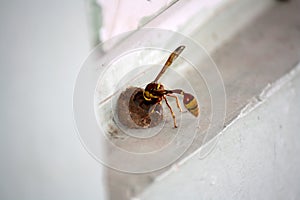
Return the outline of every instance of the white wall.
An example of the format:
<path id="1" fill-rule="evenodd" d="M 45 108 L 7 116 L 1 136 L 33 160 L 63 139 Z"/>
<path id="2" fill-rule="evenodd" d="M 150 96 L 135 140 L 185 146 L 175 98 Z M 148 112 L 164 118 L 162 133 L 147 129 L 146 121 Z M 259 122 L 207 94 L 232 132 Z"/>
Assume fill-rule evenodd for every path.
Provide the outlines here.
<path id="1" fill-rule="evenodd" d="M 299 155 L 300 149 L 300 137 L 299 133 L 300 125 L 300 64 L 295 71 L 286 76 L 260 96 L 262 103 L 256 101 L 257 106 L 251 112 L 247 109 L 244 116 L 241 117 L 226 129 L 220 137 L 218 145 L 210 155 L 204 159 L 200 159 L 196 154 L 192 159 L 169 176 L 149 187 L 140 199 L 149 200 L 188 199 L 186 200 L 203 199 L 300 199 L 300 159 Z"/>
<path id="2" fill-rule="evenodd" d="M 0 140 L 0 199 L 7 199 L 11 200 L 18 199 L 26 200 L 41 199 L 104 199 L 102 167 L 85 151 L 80 142 L 74 127 L 72 108 L 72 99 L 74 83 L 81 64 L 88 54 L 89 50 L 84 1 L 74 1 L 70 0 L 58 1 L 11 0 L 13 1 L 1 1 L 0 6 L 0 21 L 1 26 L 0 37 L 0 85 L 1 89 Z"/>

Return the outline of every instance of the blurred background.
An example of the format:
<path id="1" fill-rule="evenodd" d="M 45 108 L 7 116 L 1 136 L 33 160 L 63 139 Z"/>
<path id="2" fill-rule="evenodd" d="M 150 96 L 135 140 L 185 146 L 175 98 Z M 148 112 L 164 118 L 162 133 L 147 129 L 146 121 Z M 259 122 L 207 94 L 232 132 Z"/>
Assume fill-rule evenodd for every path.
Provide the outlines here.
<path id="1" fill-rule="evenodd" d="M 102 171 L 102 166 L 91 157 L 82 146 L 75 130 L 73 118 L 72 99 L 74 84 L 81 64 L 87 56 L 90 49 L 85 1 L 38 1 L 32 0 L 26 1 L 15 0 L 11 1 L 0 1 L 0 21 L 1 26 L 0 39 L 1 43 L 0 52 L 1 107 L 0 122 L 0 156 L 1 160 L 0 169 L 0 200 L 25 199 L 104 199 L 104 195 Z"/>

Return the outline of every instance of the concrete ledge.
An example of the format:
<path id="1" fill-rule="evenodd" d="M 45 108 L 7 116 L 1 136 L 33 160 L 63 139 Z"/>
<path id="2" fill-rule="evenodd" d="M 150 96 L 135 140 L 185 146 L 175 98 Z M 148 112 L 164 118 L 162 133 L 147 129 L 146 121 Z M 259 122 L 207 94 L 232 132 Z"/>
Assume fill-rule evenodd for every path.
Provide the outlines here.
<path id="1" fill-rule="evenodd" d="M 300 195 L 298 187 L 300 183 L 300 158 L 298 155 L 300 151 L 300 147 L 299 143 L 300 137 L 299 133 L 300 123 L 299 113 L 300 111 L 300 63 L 297 67 L 274 84 L 266 89 L 244 109 L 234 122 L 231 123 L 219 136 L 219 141 L 214 151 L 205 159 L 201 159 L 196 155 L 169 176 L 165 177 L 162 181 L 157 181 L 148 188 L 138 199 L 149 199 L 153 200 L 164 199 L 246 199 L 297 199 Z"/>
<path id="2" fill-rule="evenodd" d="M 295 99 L 284 103 L 283 99 L 276 97 L 273 103 L 260 106 L 262 110 L 258 112 L 265 120 L 255 120 L 254 112 L 248 112 L 249 105 L 256 105 L 261 102 L 262 92 L 266 87 L 288 73 L 299 62 L 300 48 L 300 22 L 298 12 L 300 5 L 300 1 L 292 1 L 288 3 L 275 3 L 250 21 L 245 20 L 241 30 L 231 34 L 231 39 L 227 39 L 215 46 L 216 48 L 211 48 L 213 58 L 217 64 L 224 80 L 227 97 L 227 105 L 226 126 L 239 120 L 240 125 L 233 125 L 225 131 L 231 136 L 221 138 L 217 150 L 204 160 L 200 160 L 196 165 L 197 151 L 201 145 L 201 138 L 195 141 L 190 149 L 184 156 L 184 162 L 180 162 L 179 168 L 169 168 L 152 173 L 139 175 L 126 174 L 107 169 L 108 188 L 111 199 L 130 199 L 140 194 L 141 199 L 171 199 L 175 193 L 177 198 L 179 193 L 186 199 L 192 199 L 196 197 L 209 197 L 218 190 L 208 189 L 219 183 L 220 192 L 210 197 L 217 199 L 223 196 L 230 198 L 246 196 L 251 199 L 260 195 L 257 187 L 250 187 L 258 178 L 246 180 L 246 174 L 256 176 L 255 170 L 250 173 L 255 168 L 256 164 L 260 165 L 263 160 L 269 156 L 268 151 L 255 160 L 257 152 L 256 148 L 264 152 L 263 144 L 272 135 L 272 123 L 276 118 L 281 119 L 279 114 L 267 117 L 277 103 L 281 110 L 285 107 L 280 105 L 288 104 L 296 106 Z M 236 144 L 240 139 L 238 133 L 245 137 L 246 142 L 238 145 L 240 149 L 236 149 Z M 221 170 L 219 162 L 226 162 L 228 170 Z M 247 159 L 234 163 L 238 159 L 242 159 L 243 153 L 252 161 L 247 163 Z M 246 183 L 239 190 L 240 192 L 234 190 L 234 186 L 241 185 L 241 181 Z M 204 182 L 208 186 L 199 194 L 199 188 Z M 254 131 L 256 136 L 263 135 L 262 142 L 253 137 Z M 268 183 L 274 180 L 269 173 L 266 180 Z M 284 122 L 296 128 L 295 121 Z M 265 173 L 270 165 L 266 165 L 260 168 Z M 289 174 L 286 181 L 296 183 Z M 277 164 L 282 165 L 286 158 L 282 158 Z M 274 179 L 280 179 L 284 183 L 283 176 L 279 175 Z M 226 180 L 230 182 L 231 189 L 226 187 Z M 198 178 L 194 182 L 188 181 L 194 176 Z M 249 168 L 245 168 L 245 172 L 241 170 L 249 163 Z M 282 169 L 274 167 L 274 173 Z M 288 192 L 294 193 L 295 189 L 291 188 Z M 295 82 L 295 88 L 289 91 L 299 89 Z M 243 120 L 239 119 L 240 115 L 245 115 Z M 235 169 L 229 176 L 231 167 Z M 233 134 L 228 130 L 234 127 Z M 300 166 L 297 159 L 294 164 Z M 291 130 L 291 138 L 295 139 Z M 226 153 L 219 149 L 227 149 Z M 277 141 L 272 140 L 271 146 Z M 235 178 L 227 180 L 230 176 Z M 185 173 L 189 174 L 184 179 Z M 297 94 L 292 98 L 298 98 Z M 292 141 L 289 137 L 286 141 Z M 250 146 L 254 141 L 258 142 Z M 266 144 L 266 150 L 270 147 Z M 169 187 L 166 192 L 162 191 Z M 280 152 L 285 155 L 285 151 Z M 233 151 L 238 151 L 234 155 Z M 297 169 L 292 169 L 297 173 Z M 261 184 L 266 183 L 261 180 Z"/>

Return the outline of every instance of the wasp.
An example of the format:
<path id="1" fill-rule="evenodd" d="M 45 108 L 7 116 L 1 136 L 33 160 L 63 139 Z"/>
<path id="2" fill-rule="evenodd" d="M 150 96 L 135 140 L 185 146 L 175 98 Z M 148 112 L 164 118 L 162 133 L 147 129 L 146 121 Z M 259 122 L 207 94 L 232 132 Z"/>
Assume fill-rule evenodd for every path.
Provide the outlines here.
<path id="1" fill-rule="evenodd" d="M 196 98 L 191 94 L 186 92 L 181 89 L 177 89 L 169 90 L 165 89 L 164 85 L 158 82 L 161 77 L 172 64 L 185 48 L 185 46 L 178 46 L 170 55 L 165 63 L 163 67 L 154 80 L 150 83 L 146 85 L 145 89 L 135 87 L 127 88 L 127 90 L 120 95 L 118 104 L 121 111 L 124 110 L 124 103 L 122 103 L 122 99 L 129 98 L 129 106 L 128 111 L 125 115 L 129 113 L 130 121 L 132 121 L 136 124 L 133 126 L 128 122 L 128 118 L 124 117 L 124 112 L 120 112 L 118 113 L 120 121 L 125 125 L 136 128 L 135 125 L 144 128 L 152 127 L 157 125 L 162 119 L 162 102 L 164 101 L 169 109 L 173 119 L 174 128 L 177 128 L 176 117 L 172 109 L 172 108 L 168 102 L 167 97 L 175 98 L 178 109 L 182 112 L 183 111 L 180 105 L 178 97 L 176 95 L 183 95 L 183 103 L 185 107 L 193 116 L 198 117 L 199 113 L 199 107 Z"/>

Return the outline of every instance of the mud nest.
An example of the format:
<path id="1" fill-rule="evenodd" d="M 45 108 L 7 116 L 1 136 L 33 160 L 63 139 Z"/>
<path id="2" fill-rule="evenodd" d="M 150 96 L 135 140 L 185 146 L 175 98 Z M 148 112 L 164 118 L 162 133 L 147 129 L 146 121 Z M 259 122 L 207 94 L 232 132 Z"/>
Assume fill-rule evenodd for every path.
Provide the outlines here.
<path id="1" fill-rule="evenodd" d="M 161 104 L 154 104 L 150 102 L 145 101 L 143 94 L 144 89 L 135 87 L 130 87 L 123 91 L 120 95 L 117 102 L 117 113 L 119 122 L 125 126 L 129 128 L 136 128 L 134 129 L 143 128 L 147 128 L 154 127 L 158 125 L 162 122 L 163 118 L 163 109 Z"/>

